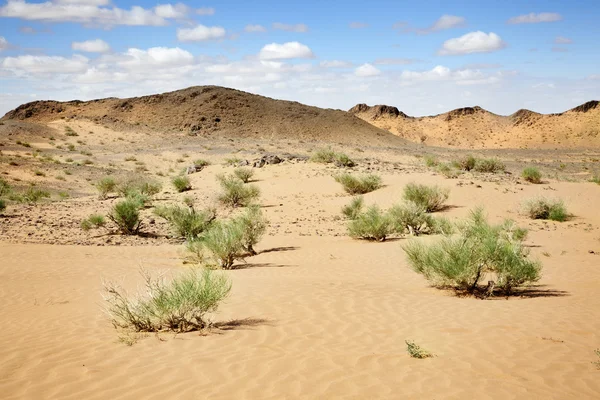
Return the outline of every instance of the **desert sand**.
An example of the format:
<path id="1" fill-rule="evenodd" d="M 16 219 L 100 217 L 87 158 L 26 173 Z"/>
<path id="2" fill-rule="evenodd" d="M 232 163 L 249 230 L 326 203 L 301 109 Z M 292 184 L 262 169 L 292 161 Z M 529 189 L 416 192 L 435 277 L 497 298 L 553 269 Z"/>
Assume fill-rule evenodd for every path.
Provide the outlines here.
<path id="1" fill-rule="evenodd" d="M 322 140 L 236 136 L 219 131 L 191 137 L 187 131 L 158 133 L 153 129 L 96 121 L 89 117 L 30 121 L 3 119 L 0 175 L 18 190 L 31 184 L 50 190 L 52 198 L 33 205 L 10 203 L 0 222 L 0 318 L 4 323 L 0 335 L 0 392 L 5 399 L 308 399 L 393 399 L 397 398 L 450 399 L 595 399 L 600 395 L 600 371 L 596 370 L 594 350 L 600 347 L 600 212 L 600 186 L 587 180 L 600 169 L 598 146 L 561 151 L 545 150 L 513 150 L 481 151 L 480 155 L 500 157 L 508 166 L 508 174 L 465 174 L 450 180 L 424 165 L 422 156 L 432 154 L 445 161 L 465 155 L 466 151 L 412 144 L 380 130 L 367 128 L 342 147 L 343 133 L 336 129 Z M 184 196 L 192 196 L 200 207 L 215 206 L 223 219 L 236 211 L 216 204 L 217 174 L 234 170 L 225 164 L 226 158 L 254 159 L 265 154 L 279 154 L 285 162 L 255 169 L 255 184 L 261 188 L 260 204 L 270 222 L 265 238 L 255 247 L 259 254 L 236 264 L 236 269 L 226 272 L 234 286 L 230 295 L 211 319 L 216 327 L 205 332 L 118 335 L 103 309 L 102 281 L 115 280 L 133 292 L 142 285 L 140 267 L 152 273 L 175 274 L 191 267 L 182 261 L 183 243 L 169 235 L 168 226 L 148 210 L 143 210 L 143 236 L 121 236 L 103 230 L 81 231 L 79 222 L 92 212 L 106 213 L 118 199 L 99 200 L 92 184 L 101 176 L 125 177 L 133 173 L 149 175 L 163 182 L 163 191 L 152 200 L 156 204 L 181 203 Z M 482 206 L 494 223 L 509 217 L 530 231 L 526 244 L 544 266 L 542 279 L 519 296 L 482 300 L 431 287 L 427 281 L 409 268 L 402 247 L 408 236 L 378 244 L 349 238 L 339 209 L 351 199 L 331 177 L 342 169 L 306 161 L 312 150 L 329 145 L 348 154 L 357 164 L 353 171 L 378 173 L 385 187 L 365 195 L 365 202 L 386 208 L 401 201 L 403 187 L 411 181 L 450 187 L 449 208 L 440 214 L 454 221 L 466 216 L 473 207 Z M 518 210 L 523 200 L 539 195 L 563 199 L 573 217 L 565 222 L 529 220 Z M 170 178 L 199 157 L 212 164 L 191 176 L 192 191 L 177 194 L 169 184 Z M 544 174 L 544 184 L 525 183 L 518 175 L 524 166 L 537 165 Z M 413 340 L 436 355 L 432 359 L 414 359 L 407 354 L 405 340 Z M 64 137 L 65 125 L 78 132 L 79 137 Z M 417 238 L 425 242 L 438 239 L 432 236 Z M 67 150 L 68 142 L 76 145 L 76 151 Z"/>

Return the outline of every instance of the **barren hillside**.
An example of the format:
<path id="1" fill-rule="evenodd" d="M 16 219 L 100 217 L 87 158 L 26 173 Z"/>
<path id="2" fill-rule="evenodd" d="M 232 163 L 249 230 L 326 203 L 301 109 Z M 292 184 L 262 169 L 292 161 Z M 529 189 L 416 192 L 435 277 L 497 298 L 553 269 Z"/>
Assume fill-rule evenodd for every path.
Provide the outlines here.
<path id="1" fill-rule="evenodd" d="M 407 116 L 395 107 L 380 105 L 370 107 L 365 104 L 359 104 L 348 111 L 353 114 L 377 127 L 384 129 L 411 141 L 433 145 L 466 148 L 600 148 L 600 107 L 598 101 L 591 101 L 563 113 L 545 115 L 522 109 L 509 116 L 496 115 L 477 106 L 458 109 L 434 116 L 416 118 Z"/>
<path id="2" fill-rule="evenodd" d="M 221 137 L 251 137 L 263 139 L 279 139 L 316 140 L 335 143 L 381 145 L 397 144 L 401 142 L 398 138 L 344 111 L 313 107 L 294 102 L 277 100 L 232 89 L 210 86 L 189 88 L 162 94 L 125 99 L 109 98 L 83 102 L 79 101 L 60 102 L 54 101 L 38 101 L 25 104 L 6 114 L 1 120 L 22 120 L 45 123 L 61 119 L 88 120 L 100 125 L 123 131 L 154 131 L 164 133 L 181 132 L 194 136 L 207 136 L 215 134 Z"/>

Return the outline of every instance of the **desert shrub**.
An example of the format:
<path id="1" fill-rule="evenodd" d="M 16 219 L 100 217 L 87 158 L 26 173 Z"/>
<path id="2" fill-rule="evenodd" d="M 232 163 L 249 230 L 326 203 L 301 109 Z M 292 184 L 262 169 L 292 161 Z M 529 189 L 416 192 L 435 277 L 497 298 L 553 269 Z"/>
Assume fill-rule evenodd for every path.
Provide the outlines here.
<path id="1" fill-rule="evenodd" d="M 360 176 L 354 176 L 348 173 L 343 173 L 338 175 L 334 176 L 335 181 L 341 184 L 346 192 L 352 195 L 357 194 L 364 194 L 376 190 L 382 186 L 382 178 L 373 174 L 368 174 Z"/>
<path id="2" fill-rule="evenodd" d="M 542 182 L 542 175 L 540 171 L 536 168 L 534 167 L 528 167 L 523 170 L 521 175 L 523 179 L 529 182 L 536 184 L 538 184 Z"/>
<path id="3" fill-rule="evenodd" d="M 426 155 L 424 158 L 425 165 L 428 167 L 433 168 L 431 167 L 436 167 L 440 164 L 436 157 L 430 155 Z"/>
<path id="4" fill-rule="evenodd" d="M 488 159 L 476 159 L 476 162 L 473 168 L 475 171 L 483 173 L 491 173 L 504 172 L 506 168 L 505 164 L 499 160 L 495 158 Z"/>
<path id="5" fill-rule="evenodd" d="M 358 215 L 356 219 L 350 221 L 348 225 L 348 232 L 351 237 L 360 239 L 380 241 L 385 241 L 386 237 L 392 234 L 394 230 L 393 224 L 387 214 L 383 213 L 377 206 L 370 206 L 365 212 Z"/>
<path id="6" fill-rule="evenodd" d="M 229 294 L 231 287 L 229 280 L 223 275 L 216 274 L 212 271 L 204 269 L 190 269 L 169 281 L 161 277 L 154 279 L 148 273 L 143 273 L 146 289 L 146 296 L 129 297 L 121 287 L 109 282 L 104 285 L 104 298 L 107 303 L 106 309 L 115 328 L 127 329 L 142 332 L 151 332 L 166 331 L 185 332 L 207 328 L 210 324 L 206 317 L 207 313 L 216 311 L 219 305 Z"/>
<path id="7" fill-rule="evenodd" d="M 436 243 L 426 245 L 416 240 L 409 242 L 404 248 L 410 265 L 413 270 L 423 275 L 437 287 L 448 287 L 474 294 L 483 293 L 487 296 L 491 295 L 496 288 L 509 295 L 512 289 L 539 280 L 541 272 L 541 263 L 528 259 L 528 249 L 522 245 L 524 230 L 516 229 L 510 221 L 500 225 L 490 225 L 481 210 L 475 210 L 464 223 L 458 225 L 459 235 L 455 237 L 446 237 Z M 484 277 L 496 279 L 488 281 L 487 290 L 481 287 L 480 282 Z"/>
<path id="8" fill-rule="evenodd" d="M 354 161 L 350 159 L 350 157 L 343 153 L 336 153 L 334 160 L 334 164 L 339 167 L 354 167 L 355 165 Z"/>
<path id="9" fill-rule="evenodd" d="M 596 368 L 600 370 L 600 349 L 596 349 L 594 352 L 599 358 L 599 360 L 597 361 L 592 362 L 596 367 Z"/>
<path id="10" fill-rule="evenodd" d="M 68 136 L 79 136 L 76 131 L 75 131 L 69 126 L 65 126 L 65 135 Z"/>
<path id="11" fill-rule="evenodd" d="M 352 199 L 350 203 L 342 208 L 342 213 L 347 219 L 351 220 L 355 220 L 360 214 L 363 208 L 364 200 L 362 196 L 359 196 Z"/>
<path id="12" fill-rule="evenodd" d="M 234 175 L 244 183 L 248 183 L 250 180 L 254 175 L 254 171 L 250 168 L 245 168 L 239 167 L 241 168 L 236 168 L 234 171 Z"/>
<path id="13" fill-rule="evenodd" d="M 232 269 L 234 262 L 238 259 L 244 259 L 244 232 L 241 225 L 231 221 L 218 221 L 213 223 L 209 229 L 199 238 L 187 242 L 187 250 L 191 255 L 190 259 L 198 263 L 207 263 L 207 266 L 213 266 L 224 269 Z"/>
<path id="14" fill-rule="evenodd" d="M 594 175 L 590 180 L 590 182 L 595 183 L 599 185 L 600 185 L 600 175 Z"/>
<path id="15" fill-rule="evenodd" d="M 137 192 L 141 194 L 149 197 L 159 193 L 162 189 L 162 185 L 158 182 L 147 178 L 143 176 L 133 176 L 120 183 L 117 188 L 119 195 L 123 197 L 127 197 Z"/>
<path id="16" fill-rule="evenodd" d="M 132 235 L 138 233 L 141 226 L 140 213 L 140 203 L 130 198 L 121 201 L 115 204 L 108 215 L 108 217 L 117 227 L 122 234 Z"/>
<path id="17" fill-rule="evenodd" d="M 6 196 L 12 192 L 12 188 L 8 182 L 5 179 L 1 178 L 0 179 L 0 197 L 2 197 Z"/>
<path id="18" fill-rule="evenodd" d="M 172 179 L 172 184 L 177 191 L 177 192 L 182 193 L 180 192 L 188 191 L 192 189 L 190 179 L 186 176 L 178 176 Z"/>
<path id="19" fill-rule="evenodd" d="M 243 160 L 237 157 L 233 157 L 229 158 L 226 158 L 225 160 L 225 164 L 229 166 L 236 166 Z"/>
<path id="20" fill-rule="evenodd" d="M 86 231 L 95 228 L 103 227 L 104 226 L 106 222 L 104 216 L 99 214 L 92 214 L 89 216 L 81 222 L 81 228 Z"/>
<path id="21" fill-rule="evenodd" d="M 440 163 L 437 167 L 437 171 L 441 174 L 445 176 L 446 178 L 453 179 L 458 178 L 459 174 L 459 172 L 453 169 L 449 164 L 445 163 Z"/>
<path id="22" fill-rule="evenodd" d="M 226 205 L 233 207 L 246 206 L 250 204 L 258 198 L 260 194 L 258 186 L 245 184 L 235 176 L 229 175 L 227 176 L 218 176 L 217 178 L 223 190 L 223 191 L 219 196 L 219 201 Z"/>
<path id="23" fill-rule="evenodd" d="M 427 213 L 424 208 L 412 202 L 403 205 L 397 205 L 391 208 L 388 212 L 388 216 L 397 234 L 403 234 L 407 232 L 412 235 L 431 234 L 449 234 L 453 232 L 453 226 L 446 218 L 437 218 Z"/>
<path id="24" fill-rule="evenodd" d="M 467 155 L 458 160 L 454 161 L 453 164 L 457 169 L 465 171 L 470 171 L 474 169 L 477 162 L 477 159 L 471 155 Z"/>
<path id="25" fill-rule="evenodd" d="M 194 165 L 198 167 L 205 167 L 210 165 L 210 162 L 206 160 L 202 159 L 198 159 L 194 161 Z"/>
<path id="26" fill-rule="evenodd" d="M 406 340 L 405 342 L 407 346 L 407 351 L 410 356 L 410 357 L 415 358 L 421 359 L 433 357 L 435 356 L 430 352 L 424 349 L 412 341 L 410 341 Z"/>
<path id="27" fill-rule="evenodd" d="M 43 199 L 43 198 L 47 198 L 51 197 L 49 192 L 44 190 L 31 187 L 30 187 L 21 195 L 21 199 L 23 202 L 32 203 L 36 203 Z"/>
<path id="28" fill-rule="evenodd" d="M 109 193 L 114 192 L 117 187 L 117 183 L 114 178 L 108 176 L 101 179 L 94 185 L 98 191 L 100 199 L 106 199 Z"/>
<path id="29" fill-rule="evenodd" d="M 0 200 L 0 216 L 3 213 L 6 208 L 6 204 L 5 200 L 1 199 Z"/>
<path id="30" fill-rule="evenodd" d="M 405 186 L 403 194 L 403 198 L 407 201 L 415 203 L 418 206 L 422 208 L 427 212 L 433 212 L 441 210 L 445 207 L 445 202 L 449 196 L 449 188 L 441 188 L 437 186 L 430 186 L 414 183 L 410 183 Z"/>
<path id="31" fill-rule="evenodd" d="M 346 154 L 342 153 L 337 153 L 330 148 L 323 148 L 321 149 L 317 149 L 313 154 L 310 159 L 310 161 L 318 163 L 328 164 L 332 163 L 340 167 L 353 167 L 355 164 Z"/>
<path id="32" fill-rule="evenodd" d="M 268 225 L 268 221 L 264 216 L 260 207 L 256 205 L 248 206 L 248 208 L 245 213 L 237 217 L 232 221 L 241 228 L 242 234 L 242 248 L 251 255 L 255 255 L 257 254 L 254 247 L 260 240 L 266 231 Z"/>
<path id="33" fill-rule="evenodd" d="M 185 238 L 189 240 L 196 238 L 205 231 L 216 218 L 216 214 L 214 210 L 197 211 L 191 207 L 173 206 L 161 206 L 155 208 L 154 212 L 156 215 L 165 219 L 169 222 L 175 235 Z"/>
<path id="34" fill-rule="evenodd" d="M 562 222 L 568 219 L 569 215 L 564 204 L 560 199 L 552 200 L 541 197 L 525 201 L 524 207 L 525 213 L 532 219 L 537 219 L 552 220 Z"/>

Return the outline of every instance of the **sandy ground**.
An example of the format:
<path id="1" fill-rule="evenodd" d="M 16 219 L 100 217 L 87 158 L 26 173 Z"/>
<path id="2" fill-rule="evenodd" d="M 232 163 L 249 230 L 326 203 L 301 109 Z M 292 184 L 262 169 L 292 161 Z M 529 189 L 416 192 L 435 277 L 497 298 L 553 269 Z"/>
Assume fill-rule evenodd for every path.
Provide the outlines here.
<path id="1" fill-rule="evenodd" d="M 145 227 L 160 237 L 135 239 L 78 230 L 79 219 L 90 213 L 107 211 L 114 200 L 98 201 L 89 182 L 68 182 L 82 194 L 70 199 L 31 206 L 11 205 L 0 226 L 0 320 L 4 322 L 0 335 L 0 391 L 2 399 L 304 399 L 308 398 L 383 399 L 397 398 L 452 399 L 592 399 L 600 397 L 600 372 L 594 367 L 594 349 L 600 348 L 600 212 L 600 186 L 587 182 L 566 182 L 551 178 L 541 185 L 524 184 L 515 176 L 467 176 L 449 180 L 423 167 L 414 157 L 365 149 L 357 169 L 377 171 L 386 186 L 365 196 L 365 202 L 386 208 L 400 201 L 404 184 L 413 181 L 450 187 L 450 208 L 442 213 L 452 220 L 464 217 L 474 206 L 483 206 L 493 222 L 509 217 L 531 230 L 527 243 L 544 265 L 543 278 L 522 297 L 481 300 L 455 297 L 453 293 L 435 289 L 408 267 L 402 248 L 405 238 L 376 244 L 349 239 L 338 210 L 351 199 L 331 177 L 336 168 L 309 163 L 286 163 L 256 170 L 256 183 L 262 191 L 261 204 L 271 224 L 263 241 L 257 246 L 258 254 L 228 273 L 233 285 L 232 294 L 212 318 L 218 327 L 205 336 L 197 333 L 148 335 L 130 346 L 123 343 L 102 309 L 102 281 L 114 279 L 133 291 L 141 284 L 140 266 L 153 273 L 182 271 L 181 245 L 169 238 L 166 226 L 156 222 Z M 563 199 L 575 217 L 565 223 L 530 221 L 517 211 L 522 201 L 538 195 Z M 175 156 L 188 149 L 160 148 L 153 154 L 136 153 L 134 147 L 98 154 L 94 167 L 113 162 L 122 167 L 124 156 L 135 153 L 152 171 L 166 171 Z M 216 163 L 191 177 L 194 190 L 188 192 L 201 206 L 213 205 L 217 187 L 214 175 L 231 169 Z M 413 340 L 437 356 L 426 360 L 411 359 L 406 351 L 405 340 Z M 166 186 L 156 202 L 178 202 L 184 197 Z M 199 149 L 191 150 L 189 159 L 198 158 Z M 230 211 L 219 209 L 219 216 L 226 217 Z M 226 155 L 208 154 L 217 161 Z M 431 241 L 437 237 L 424 237 L 417 240 Z"/>

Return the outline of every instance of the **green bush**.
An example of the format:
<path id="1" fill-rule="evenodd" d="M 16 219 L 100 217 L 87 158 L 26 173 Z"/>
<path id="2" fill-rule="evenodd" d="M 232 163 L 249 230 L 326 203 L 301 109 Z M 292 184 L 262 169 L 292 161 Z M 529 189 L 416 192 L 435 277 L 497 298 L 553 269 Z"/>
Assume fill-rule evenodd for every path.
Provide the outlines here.
<path id="1" fill-rule="evenodd" d="M 453 162 L 453 165 L 460 170 L 466 171 L 470 171 L 474 169 L 476 165 L 477 161 L 477 159 L 471 155 L 468 155 L 458 160 Z"/>
<path id="2" fill-rule="evenodd" d="M 200 238 L 193 240 L 187 241 L 187 249 L 190 254 L 190 259 L 198 263 L 205 263 L 209 266 L 213 266 L 224 269 L 232 269 L 235 261 L 244 258 L 244 232 L 241 225 L 230 221 L 222 222 L 216 221 L 211 226 Z M 212 260 L 207 260 L 207 251 L 209 256 Z"/>
<path id="3" fill-rule="evenodd" d="M 198 167 L 205 167 L 210 165 L 210 162 L 206 160 L 202 159 L 199 159 L 194 161 L 194 165 Z"/>
<path id="4" fill-rule="evenodd" d="M 458 225 L 459 235 L 455 237 L 446 237 L 436 243 L 425 245 L 417 240 L 410 241 L 404 248 L 411 268 L 422 275 L 438 287 L 447 287 L 473 294 L 481 293 L 489 297 L 497 288 L 507 295 L 511 294 L 512 289 L 539 280 L 542 268 L 540 262 L 528 260 L 528 249 L 523 246 L 524 230 L 515 228 L 513 223 L 507 222 L 500 225 L 490 225 L 481 210 L 475 210 L 467 221 Z M 490 279 L 487 288 L 481 287 L 480 282 L 483 278 Z"/>
<path id="5" fill-rule="evenodd" d="M 235 176 L 230 175 L 228 176 L 216 176 L 223 190 L 223 191 L 219 196 L 219 201 L 226 205 L 233 207 L 246 206 L 255 201 L 260 196 L 260 191 L 257 186 L 245 184 Z"/>
<path id="6" fill-rule="evenodd" d="M 30 187 L 21 195 L 21 199 L 23 202 L 32 203 L 36 203 L 43 199 L 44 198 L 49 198 L 51 194 L 47 191 Z"/>
<path id="7" fill-rule="evenodd" d="M 141 226 L 140 213 L 140 209 L 141 207 L 139 202 L 133 199 L 125 199 L 115 204 L 108 215 L 108 217 L 117 227 L 122 234 L 132 235 L 138 233 Z"/>
<path id="8" fill-rule="evenodd" d="M 426 213 L 425 209 L 414 203 L 410 202 L 404 205 L 397 205 L 391 208 L 388 212 L 388 216 L 394 228 L 395 233 L 402 234 L 408 233 L 417 236 L 423 234 L 451 234 L 453 231 L 453 225 L 445 218 L 436 218 L 430 214 Z"/>
<path id="9" fill-rule="evenodd" d="M 216 214 L 214 210 L 197 211 L 191 207 L 173 206 L 161 206 L 155 208 L 154 212 L 156 215 L 165 219 L 169 222 L 174 233 L 178 236 L 190 240 L 197 238 L 205 231 L 216 218 Z"/>
<path id="10" fill-rule="evenodd" d="M 248 183 L 254 175 L 254 171 L 250 168 L 245 168 L 239 167 L 241 168 L 236 168 L 234 171 L 234 175 L 244 183 Z"/>
<path id="11" fill-rule="evenodd" d="M 569 217 L 569 215 L 564 204 L 561 200 L 551 200 L 541 197 L 527 201 L 524 205 L 525 213 L 532 219 L 552 220 L 561 222 L 566 221 Z"/>
<path id="12" fill-rule="evenodd" d="M 495 158 L 491 158 L 489 159 L 477 159 L 473 169 L 478 172 L 485 173 L 490 173 L 505 172 L 506 168 L 505 164 L 499 160 Z"/>
<path id="13" fill-rule="evenodd" d="M 364 200 L 362 196 L 359 196 L 352 199 L 350 203 L 342 208 L 342 213 L 347 219 L 351 220 L 355 220 L 360 214 L 363 208 Z"/>
<path id="14" fill-rule="evenodd" d="M 239 226 L 242 232 L 242 248 L 251 255 L 255 255 L 257 254 L 254 247 L 260 240 L 266 231 L 268 225 L 268 221 L 264 216 L 259 206 L 255 205 L 250 205 L 245 213 L 235 218 L 232 222 Z"/>
<path id="15" fill-rule="evenodd" d="M 364 194 L 376 190 L 382 186 L 382 178 L 373 174 L 369 174 L 361 176 L 354 176 L 348 173 L 343 173 L 338 175 L 334 176 L 335 181 L 341 184 L 346 192 L 352 195 L 357 194 Z"/>
<path id="16" fill-rule="evenodd" d="M 317 149 L 311 157 L 310 160 L 313 162 L 319 163 L 328 164 L 332 163 L 339 167 L 352 167 L 356 165 L 346 154 L 342 153 L 337 153 L 330 148 L 323 148 L 321 149 Z"/>
<path id="17" fill-rule="evenodd" d="M 443 175 L 447 178 L 452 179 L 458 178 L 459 174 L 459 172 L 453 169 L 452 168 L 449 164 L 445 163 L 440 163 L 437 168 L 438 172 Z"/>
<path id="18" fill-rule="evenodd" d="M 104 226 L 106 222 L 104 216 L 99 214 L 93 214 L 84 219 L 81 223 L 81 228 L 86 231 L 95 228 L 103 227 Z"/>
<path id="19" fill-rule="evenodd" d="M 0 197 L 3 197 L 8 195 L 12 192 L 12 188 L 8 182 L 5 179 L 1 178 L 0 179 Z"/>
<path id="20" fill-rule="evenodd" d="M 536 184 L 538 184 L 542 182 L 542 175 L 538 169 L 534 167 L 526 167 L 522 172 L 522 178 L 527 181 Z"/>
<path id="21" fill-rule="evenodd" d="M 188 191 L 192 189 L 190 179 L 186 176 L 178 176 L 172 179 L 172 183 L 177 192 L 182 193 L 180 192 Z"/>
<path id="22" fill-rule="evenodd" d="M 219 305 L 228 295 L 231 289 L 231 284 L 225 275 L 218 275 L 209 270 L 190 269 L 169 281 L 163 278 L 154 279 L 148 273 L 143 273 L 147 293 L 146 297 L 129 298 L 127 294 L 121 287 L 109 282 L 104 285 L 105 294 L 104 298 L 107 303 L 107 311 L 115 328 L 127 329 L 142 332 L 154 332 L 165 331 L 186 332 L 211 327 L 206 314 L 216 311 Z"/>
<path id="23" fill-rule="evenodd" d="M 99 180 L 95 185 L 95 186 L 99 193 L 99 197 L 102 199 L 106 199 L 109 193 L 114 192 L 117 187 L 117 183 L 114 178 L 107 176 Z"/>
<path id="24" fill-rule="evenodd" d="M 433 212 L 441 210 L 445 208 L 445 202 L 449 196 L 449 188 L 441 188 L 437 186 L 429 186 L 413 183 L 408 183 L 404 189 L 403 198 L 407 201 L 412 202 L 427 212 Z"/>
<path id="25" fill-rule="evenodd" d="M 349 221 L 348 228 L 349 235 L 353 238 L 380 241 L 385 241 L 386 238 L 394 232 L 394 228 L 392 222 L 389 217 L 376 206 L 370 206 L 365 212 L 358 215 L 356 219 Z"/>
<path id="26" fill-rule="evenodd" d="M 424 349 L 412 341 L 410 341 L 406 340 L 405 342 L 407 346 L 407 351 L 412 358 L 424 359 L 427 358 L 434 357 L 434 355 L 430 352 Z"/>
<path id="27" fill-rule="evenodd" d="M 426 155 L 424 158 L 425 165 L 428 167 L 433 168 L 431 167 L 436 167 L 440 164 L 436 157 L 430 155 Z"/>
<path id="28" fill-rule="evenodd" d="M 159 193 L 162 189 L 162 185 L 158 182 L 147 178 L 143 176 L 133 176 L 122 182 L 118 185 L 117 190 L 120 196 L 125 197 L 131 196 L 133 194 L 138 193 L 149 197 Z"/>

